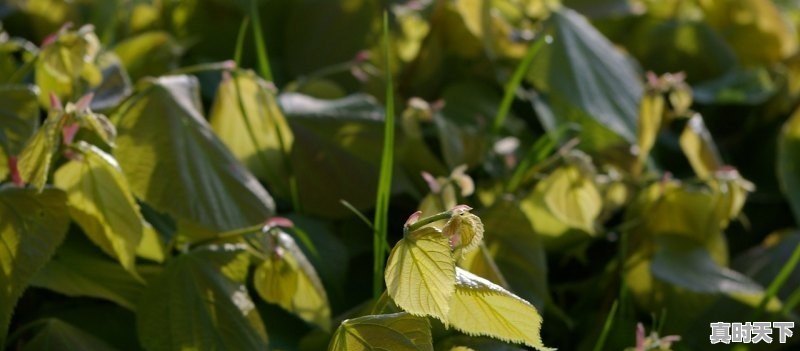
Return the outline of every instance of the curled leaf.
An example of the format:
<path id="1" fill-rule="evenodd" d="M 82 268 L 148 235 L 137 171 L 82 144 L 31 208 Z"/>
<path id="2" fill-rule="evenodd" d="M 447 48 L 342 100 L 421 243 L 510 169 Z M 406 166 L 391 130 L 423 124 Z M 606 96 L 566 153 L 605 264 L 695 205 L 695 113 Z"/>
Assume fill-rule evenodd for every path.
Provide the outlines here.
<path id="1" fill-rule="evenodd" d="M 479 217 L 462 209 L 453 209 L 453 215 L 446 223 L 442 230 L 444 236 L 448 238 L 451 249 L 456 252 L 456 256 L 473 250 L 482 242 L 484 229 L 483 225 Z"/>

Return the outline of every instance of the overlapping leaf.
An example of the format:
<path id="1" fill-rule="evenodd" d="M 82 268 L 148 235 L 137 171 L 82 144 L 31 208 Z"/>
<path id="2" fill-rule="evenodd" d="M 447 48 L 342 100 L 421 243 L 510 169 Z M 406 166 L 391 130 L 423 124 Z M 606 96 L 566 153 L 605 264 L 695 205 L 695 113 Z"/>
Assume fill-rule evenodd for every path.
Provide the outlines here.
<path id="1" fill-rule="evenodd" d="M 100 50 L 100 41 L 94 33 L 94 26 L 88 25 L 82 27 L 75 31 L 61 30 L 53 42 L 44 45 L 36 62 L 35 77 L 36 85 L 43 91 L 38 100 L 42 106 L 50 106 L 50 95 L 53 94 L 63 101 L 75 99 L 87 87 L 94 87 L 102 82 L 102 74 L 95 61 Z"/>
<path id="2" fill-rule="evenodd" d="M 215 100 L 210 113 L 210 123 L 215 132 L 237 158 L 243 162 L 254 174 L 276 187 L 280 186 L 287 187 L 288 172 L 285 165 L 286 158 L 291 150 L 294 138 L 292 132 L 277 103 L 273 89 L 251 71 L 234 72 L 234 76 L 224 79 L 218 88 Z"/>
<path id="3" fill-rule="evenodd" d="M 114 152 L 135 194 L 157 210 L 169 214 L 178 220 L 179 225 L 195 231 L 184 231 L 195 237 L 207 237 L 216 232 L 236 229 L 261 223 L 274 212 L 274 204 L 272 198 L 245 167 L 239 163 L 236 159 L 214 135 L 202 115 L 198 92 L 198 80 L 187 76 L 171 76 L 151 80 L 146 88 L 125 106 L 115 120 L 118 130 L 117 147 Z"/>
<path id="4" fill-rule="evenodd" d="M 82 227 L 87 236 L 105 252 L 118 260 L 125 269 L 135 274 L 135 255 L 143 234 L 143 219 L 139 212 L 139 208 L 124 176 L 115 159 L 97 147 L 81 142 L 76 145 L 82 154 L 62 167 L 54 174 L 54 183 L 67 192 L 71 217 Z"/>
<path id="5" fill-rule="evenodd" d="M 18 156 L 26 142 L 34 133 L 39 124 L 39 112 L 37 98 L 38 94 L 38 90 L 35 86 L 23 85 L 4 85 L 0 87 L 0 145 L 7 155 Z"/>
<path id="6" fill-rule="evenodd" d="M 542 344 L 540 332 L 542 318 L 534 306 L 526 301 L 496 285 L 486 280 L 459 268 L 457 272 L 457 279 L 455 292 L 452 297 L 448 319 L 454 328 L 470 335 L 483 335 L 506 341 L 524 344 L 539 350 L 551 350 Z"/>

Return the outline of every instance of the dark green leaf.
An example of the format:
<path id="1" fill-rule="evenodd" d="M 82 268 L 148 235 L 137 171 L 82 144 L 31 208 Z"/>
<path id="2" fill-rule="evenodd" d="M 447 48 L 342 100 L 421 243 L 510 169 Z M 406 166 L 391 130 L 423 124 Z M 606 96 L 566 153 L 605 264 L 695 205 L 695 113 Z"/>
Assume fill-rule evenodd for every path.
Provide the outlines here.
<path id="1" fill-rule="evenodd" d="M 0 286 L 4 286 L 0 291 L 0 345 L 4 344 L 5 336 L 14 306 L 36 272 L 40 270 L 54 253 L 66 233 L 69 220 L 66 204 L 66 195 L 57 189 L 47 189 L 38 194 L 34 189 L 21 189 L 2 187 L 0 191 Z"/>
<path id="2" fill-rule="evenodd" d="M 793 212 L 796 221 L 800 222 L 800 109 L 798 109 L 783 126 L 778 142 L 778 154 L 777 158 L 778 168 L 778 175 L 782 190 L 786 195 Z"/>
<path id="3" fill-rule="evenodd" d="M 21 152 L 26 141 L 32 136 L 39 125 L 39 109 L 37 99 L 38 90 L 35 86 L 25 85 L 5 85 L 0 87 L 0 146 L 4 149 L 6 154 L 16 156 Z"/>
<path id="4" fill-rule="evenodd" d="M 55 351 L 62 350 L 87 351 L 114 351 L 115 349 L 96 337 L 76 327 L 57 319 L 49 319 L 44 322 L 44 326 L 37 333 L 33 338 L 24 345 L 23 351 L 38 351 L 51 350 Z"/>
<path id="5" fill-rule="evenodd" d="M 140 339 L 145 348 L 152 351 L 189 349 L 198 350 L 263 350 L 267 348 L 267 336 L 262 322 L 244 284 L 247 275 L 249 262 L 247 254 L 240 249 L 225 243 L 223 247 L 202 248 L 179 256 L 171 260 L 162 274 L 146 290 L 138 310 L 137 322 Z"/>

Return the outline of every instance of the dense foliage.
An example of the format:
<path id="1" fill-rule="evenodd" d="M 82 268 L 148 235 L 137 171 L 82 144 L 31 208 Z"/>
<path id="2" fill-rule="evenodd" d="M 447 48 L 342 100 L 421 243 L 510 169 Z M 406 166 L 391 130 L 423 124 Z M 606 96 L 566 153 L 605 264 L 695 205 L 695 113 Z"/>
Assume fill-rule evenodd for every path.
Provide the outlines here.
<path id="1" fill-rule="evenodd" d="M 800 123 L 800 2 L 789 0 L 418 0 L 407 1 L 321 0 L 7 0 L 0 5 L 0 347 L 10 350 L 374 350 L 708 350 L 710 322 L 800 321 Z M 787 344 L 751 345 L 754 350 L 796 349 L 800 337 Z"/>

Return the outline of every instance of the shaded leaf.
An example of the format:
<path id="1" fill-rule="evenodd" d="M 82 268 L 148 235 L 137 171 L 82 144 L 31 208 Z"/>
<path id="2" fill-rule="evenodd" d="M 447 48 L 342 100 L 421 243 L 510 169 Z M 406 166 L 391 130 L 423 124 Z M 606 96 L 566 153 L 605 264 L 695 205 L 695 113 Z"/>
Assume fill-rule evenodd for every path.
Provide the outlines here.
<path id="1" fill-rule="evenodd" d="M 22 349 L 26 351 L 59 350 L 91 351 L 95 350 L 100 351 L 110 351 L 117 350 L 100 339 L 80 329 L 58 319 L 48 319 L 34 337 L 27 342 Z"/>
<path id="2" fill-rule="evenodd" d="M 734 104 L 757 105 L 763 103 L 773 96 L 774 96 L 778 89 L 775 82 L 770 76 L 769 72 L 763 68 L 758 68 L 754 69 L 733 70 L 718 78 L 698 84 L 693 87 L 693 98 L 699 102 L 706 104 Z"/>
<path id="3" fill-rule="evenodd" d="M 402 312 L 393 314 L 377 315 L 371 315 L 345 320 L 336 331 L 328 347 L 328 351 L 364 351 L 371 350 L 414 351 L 418 350 L 429 351 L 433 350 L 430 325 L 427 319 Z"/>
<path id="4" fill-rule="evenodd" d="M 149 86 L 122 108 L 122 112 L 116 118 L 118 132 L 117 147 L 114 152 L 135 194 L 157 210 L 169 214 L 178 220 L 179 225 L 196 230 L 183 232 L 194 237 L 207 237 L 216 232 L 236 229 L 261 223 L 271 216 L 274 210 L 273 200 L 263 187 L 235 158 L 214 135 L 201 113 L 197 80 L 187 76 L 172 76 L 149 80 Z"/>
<path id="5" fill-rule="evenodd" d="M 144 282 L 136 277 L 93 247 L 86 239 L 70 236 L 55 254 L 54 258 L 47 263 L 34 277 L 31 282 L 33 286 L 49 289 L 68 296 L 85 296 L 109 300 L 130 310 L 135 310 L 140 296 L 145 288 Z M 150 276 L 159 269 L 145 269 L 140 265 L 141 275 Z"/>
<path id="6" fill-rule="evenodd" d="M 579 121 L 590 119 L 608 129 L 629 143 L 634 143 L 636 139 L 636 119 L 640 99 L 642 95 L 642 85 L 638 77 L 638 73 L 630 60 L 621 53 L 582 16 L 570 9 L 563 7 L 552 13 L 545 23 L 553 40 L 552 44 L 544 46 L 534 59 L 528 77 L 535 87 L 546 94 L 545 104 L 562 104 L 579 116 Z M 542 123 L 552 132 L 567 122 L 562 114 L 557 114 L 555 123 Z"/>
<path id="7" fill-rule="evenodd" d="M 2 85 L 0 89 L 0 147 L 2 147 L 7 155 L 18 156 L 26 142 L 34 133 L 39 125 L 39 109 L 37 100 L 38 90 L 35 86 L 27 85 Z"/>
<path id="8" fill-rule="evenodd" d="M 800 116 L 800 108 L 792 114 L 792 115 L 783 126 L 778 141 L 778 151 L 777 156 L 778 172 L 778 177 L 783 191 L 787 198 L 794 215 L 796 221 L 800 221 Z"/>
<path id="9" fill-rule="evenodd" d="M 385 272 L 385 279 L 389 296 L 394 300 L 397 305 L 413 315 L 434 317 L 448 325 L 448 318 L 449 300 L 454 291 L 455 273 L 455 263 L 448 240 L 439 230 L 431 227 L 423 227 L 397 243 L 390 254 Z"/>
<path id="10" fill-rule="evenodd" d="M 0 254 L 0 293 L 0 344 L 4 344 L 6 334 L 14 306 L 36 272 L 40 270 L 54 253 L 66 233 L 69 222 L 64 192 L 54 189 L 47 189 L 38 194 L 35 190 L 0 187 L 0 194 Z"/>
<path id="11" fill-rule="evenodd" d="M 315 324 L 326 330 L 330 329 L 330 309 L 326 292 L 314 268 L 291 236 L 283 232 L 279 232 L 272 247 L 272 252 L 268 252 L 266 257 L 257 267 L 253 278 L 255 289 L 265 301 L 277 304 L 288 311 L 296 314 L 305 321 Z"/>
<path id="12" fill-rule="evenodd" d="M 711 256 L 702 245 L 688 239 L 675 236 L 663 236 L 656 239 L 657 247 L 652 260 L 651 269 L 654 276 L 662 280 L 676 285 L 691 291 L 705 293 L 716 293 L 750 295 L 763 294 L 763 288 L 757 283 L 740 273 L 719 265 L 713 260 Z"/>
<path id="13" fill-rule="evenodd" d="M 540 333 L 542 319 L 536 308 L 526 301 L 498 286 L 482 278 L 461 269 L 457 268 L 456 290 L 450 301 L 450 308 L 448 319 L 454 328 L 470 335 L 481 335 L 488 336 L 505 341 L 519 343 L 533 347 L 538 350 L 551 350 L 542 343 Z"/>
<path id="14" fill-rule="evenodd" d="M 173 258 L 159 277 L 147 287 L 137 311 L 137 321 L 140 340 L 146 349 L 155 351 L 183 349 L 206 350 L 264 350 L 267 346 L 267 336 L 262 322 L 244 284 L 247 274 L 249 260 L 245 252 L 227 244 L 222 248 L 218 247 L 202 248 Z"/>
<path id="15" fill-rule="evenodd" d="M 143 219 L 139 212 L 139 207 L 119 166 L 114 158 L 97 147 L 79 141 L 76 145 L 81 155 L 62 166 L 54 175 L 54 184 L 66 191 L 71 216 L 82 228 L 88 237 L 106 253 L 118 260 L 125 269 L 136 275 L 135 262 L 135 255 L 143 234 Z"/>

